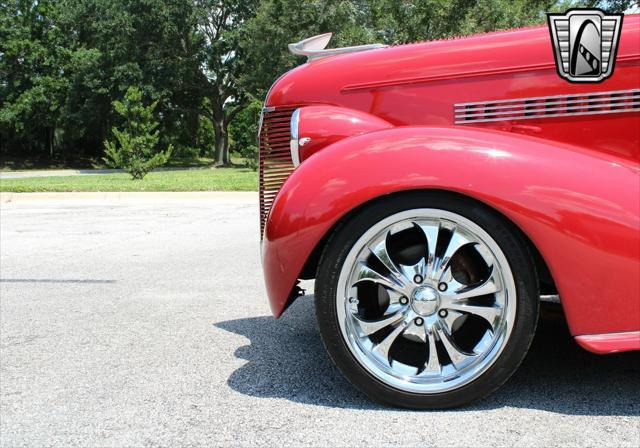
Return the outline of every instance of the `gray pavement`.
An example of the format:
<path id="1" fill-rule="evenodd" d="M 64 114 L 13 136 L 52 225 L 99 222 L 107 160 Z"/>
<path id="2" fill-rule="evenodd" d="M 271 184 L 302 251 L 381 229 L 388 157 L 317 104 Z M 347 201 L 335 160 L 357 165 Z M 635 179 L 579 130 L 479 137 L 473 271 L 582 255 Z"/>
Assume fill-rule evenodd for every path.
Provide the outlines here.
<path id="1" fill-rule="evenodd" d="M 196 199 L 163 203 L 139 201 L 17 201 L 0 204 L 0 446 L 8 446 L 341 446 L 640 446 L 640 352 L 599 357 L 579 349 L 556 319 L 544 319 L 530 353 L 517 374 L 499 392 L 469 408 L 443 412 L 415 412 L 385 408 L 368 401 L 343 380 L 326 356 L 317 333 L 311 296 L 302 298 L 278 322 L 270 316 L 260 271 L 257 207 L 254 203 L 230 199 L 223 201 Z"/>

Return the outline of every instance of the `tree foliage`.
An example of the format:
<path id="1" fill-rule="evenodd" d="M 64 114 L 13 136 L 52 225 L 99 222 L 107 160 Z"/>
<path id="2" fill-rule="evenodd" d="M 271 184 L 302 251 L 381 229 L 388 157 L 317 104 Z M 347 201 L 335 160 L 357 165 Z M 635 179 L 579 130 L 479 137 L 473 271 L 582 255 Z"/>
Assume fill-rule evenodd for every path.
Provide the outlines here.
<path id="1" fill-rule="evenodd" d="M 62 160 L 101 156 L 103 142 L 121 118 L 111 105 L 116 100 L 121 100 L 130 86 L 138 87 L 145 98 L 157 103 L 156 111 L 160 144 L 175 146 L 174 157 L 181 158 L 203 155 L 214 156 L 219 163 L 228 164 L 230 147 L 249 156 L 255 150 L 238 146 L 250 144 L 256 126 L 245 126 L 255 105 L 263 100 L 269 87 L 280 74 L 303 61 L 287 52 L 286 44 L 318 33 L 334 31 L 333 46 L 377 42 L 393 44 L 449 37 L 543 23 L 546 11 L 563 11 L 570 7 L 599 7 L 611 11 L 623 11 L 636 2 L 631 0 L 307 0 L 302 2 L 291 0 L 0 0 L 0 153 Z"/>
<path id="2" fill-rule="evenodd" d="M 230 139 L 230 149 L 238 154 L 246 160 L 249 167 L 256 171 L 258 167 L 258 151 L 257 142 L 258 124 L 260 113 L 262 106 L 262 102 L 254 99 L 244 108 L 237 114 L 235 120 L 231 123 L 229 131 Z"/>
<path id="3" fill-rule="evenodd" d="M 158 103 L 157 101 L 147 106 L 143 104 L 141 91 L 136 87 L 130 87 L 127 91 L 123 101 L 113 101 L 114 110 L 123 118 L 123 124 L 121 128 L 113 127 L 112 132 L 116 141 L 104 141 L 105 153 L 104 161 L 107 165 L 114 168 L 123 168 L 135 179 L 142 179 L 150 171 L 157 167 L 164 165 L 168 160 L 173 150 L 171 143 L 166 150 L 158 150 L 159 135 L 158 124 L 154 117 L 154 111 Z"/>

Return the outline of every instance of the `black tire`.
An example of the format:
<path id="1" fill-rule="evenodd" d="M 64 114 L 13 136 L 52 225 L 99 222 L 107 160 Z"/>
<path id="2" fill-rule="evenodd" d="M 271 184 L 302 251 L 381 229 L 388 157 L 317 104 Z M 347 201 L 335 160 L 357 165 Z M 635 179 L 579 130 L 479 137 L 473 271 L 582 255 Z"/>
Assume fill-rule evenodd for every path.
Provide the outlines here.
<path id="1" fill-rule="evenodd" d="M 331 234 L 321 256 L 316 277 L 315 296 L 316 314 L 322 340 L 332 360 L 347 379 L 373 400 L 388 405 L 408 408 L 433 409 L 459 407 L 486 396 L 503 385 L 516 370 L 526 355 L 535 333 L 539 310 L 539 299 L 536 269 L 526 241 L 516 228 L 502 216 L 478 202 L 456 194 L 441 192 L 413 192 L 388 196 L 363 207 L 342 221 Z M 387 217 L 399 212 L 417 208 L 434 208 L 456 213 L 465 217 L 481 227 L 493 238 L 505 255 L 512 272 L 516 288 L 516 317 L 513 329 L 504 349 L 494 363 L 483 373 L 471 382 L 456 389 L 441 393 L 421 394 L 403 391 L 385 384 L 368 372 L 355 358 L 346 344 L 338 322 L 336 300 L 338 281 L 342 267 L 350 250 L 361 236 L 376 223 Z"/>

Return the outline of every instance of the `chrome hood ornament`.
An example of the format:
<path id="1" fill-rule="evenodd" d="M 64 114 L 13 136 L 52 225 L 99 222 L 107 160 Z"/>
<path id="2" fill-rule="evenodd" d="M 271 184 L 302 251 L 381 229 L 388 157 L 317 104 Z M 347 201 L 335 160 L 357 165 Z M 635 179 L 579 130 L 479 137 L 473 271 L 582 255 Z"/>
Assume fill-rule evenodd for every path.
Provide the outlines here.
<path id="1" fill-rule="evenodd" d="M 370 50 L 388 47 L 386 45 L 377 43 L 357 46 L 353 46 L 329 49 L 325 49 L 329 42 L 332 36 L 332 33 L 326 33 L 302 40 L 296 43 L 292 43 L 288 45 L 289 51 L 295 55 L 306 56 L 310 60 L 329 56 Z"/>

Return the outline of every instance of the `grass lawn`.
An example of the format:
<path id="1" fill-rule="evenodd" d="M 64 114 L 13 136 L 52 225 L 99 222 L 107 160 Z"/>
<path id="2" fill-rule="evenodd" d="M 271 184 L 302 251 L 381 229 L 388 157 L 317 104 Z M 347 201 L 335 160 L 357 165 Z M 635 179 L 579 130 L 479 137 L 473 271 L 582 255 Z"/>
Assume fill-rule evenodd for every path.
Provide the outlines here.
<path id="1" fill-rule="evenodd" d="M 79 158 L 71 160 L 63 160 L 53 161 L 45 157 L 38 158 L 34 158 L 0 155 L 0 171 L 46 170 L 75 169 L 105 169 L 109 168 L 100 157 L 91 157 Z M 172 159 L 164 166 L 171 167 L 202 167 L 211 166 L 215 163 L 214 159 L 206 157 L 198 157 L 187 159 Z M 232 154 L 231 159 L 232 163 L 245 165 L 245 160 Z"/>
<path id="2" fill-rule="evenodd" d="M 76 192 L 89 191 L 93 192 L 154 191 L 258 191 L 258 173 L 246 168 L 206 168 L 201 169 L 174 171 L 162 171 L 149 173 L 143 180 L 132 180 L 128 174 L 85 175 L 81 176 L 47 177 L 16 179 L 0 179 L 0 191 L 5 192 Z"/>

